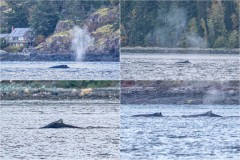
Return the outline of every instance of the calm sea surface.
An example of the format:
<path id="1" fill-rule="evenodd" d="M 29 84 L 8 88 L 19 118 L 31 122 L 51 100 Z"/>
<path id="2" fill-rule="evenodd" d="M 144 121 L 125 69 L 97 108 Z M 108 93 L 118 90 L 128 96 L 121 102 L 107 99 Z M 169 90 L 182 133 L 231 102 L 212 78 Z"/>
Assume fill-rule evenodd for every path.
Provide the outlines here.
<path id="1" fill-rule="evenodd" d="M 240 59 L 239 55 L 235 55 L 219 54 L 220 55 L 200 54 L 156 54 L 136 53 L 138 54 L 130 53 L 123 53 L 121 56 L 121 79 L 126 80 L 188 80 L 238 80 L 240 73 Z M 192 63 L 182 64 L 176 63 L 187 60 L 188 60 Z"/>
<path id="2" fill-rule="evenodd" d="M 1 71 L 1 80 L 119 80 L 120 76 L 120 67 L 119 62 L 31 62 L 23 61 L 17 62 L 5 61 L 1 63 L 0 67 Z M 48 68 L 56 65 L 67 65 L 71 68 L 66 69 L 52 68 Z"/>
<path id="3" fill-rule="evenodd" d="M 182 159 L 183 160 L 206 160 L 215 159 L 219 160 L 234 159 L 239 159 L 240 155 L 240 106 L 200 105 L 193 106 L 187 105 L 121 105 L 121 122 L 120 137 L 121 159 L 128 160 L 144 160 L 148 159 L 153 160 L 163 160 L 167 159 L 176 160 Z M 211 110 L 216 114 L 222 115 L 224 117 L 217 117 L 213 118 L 209 117 L 187 118 L 180 117 L 183 115 L 188 115 L 202 113 Z M 165 117 L 131 117 L 131 115 L 147 113 L 154 113 L 157 112 L 161 112 Z"/>
<path id="4" fill-rule="evenodd" d="M 108 102 L 85 103 L 77 101 L 1 101 L 1 114 L 0 118 L 1 128 L 0 159 L 4 160 L 21 159 L 64 159 L 68 160 L 77 159 L 89 160 L 94 159 L 113 159 L 111 160 L 119 159 L 119 104 Z M 81 129 L 73 129 L 69 128 L 61 129 L 37 129 L 59 119 L 63 119 L 64 123 L 82 127 L 107 127 L 105 128 Z"/>

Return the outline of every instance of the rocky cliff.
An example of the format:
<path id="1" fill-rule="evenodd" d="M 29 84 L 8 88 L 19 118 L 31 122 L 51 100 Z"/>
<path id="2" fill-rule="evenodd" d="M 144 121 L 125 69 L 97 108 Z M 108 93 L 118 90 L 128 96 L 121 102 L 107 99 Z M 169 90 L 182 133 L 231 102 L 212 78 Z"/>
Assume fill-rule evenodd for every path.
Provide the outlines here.
<path id="1" fill-rule="evenodd" d="M 119 61 L 119 39 L 120 35 L 119 24 L 119 7 L 114 7 L 112 8 L 102 8 L 98 10 L 92 14 L 82 23 L 78 24 L 78 26 L 82 27 L 86 26 L 90 34 L 94 39 L 94 44 L 89 47 L 86 52 L 85 60 L 90 61 Z M 43 42 L 34 48 L 32 52 L 36 54 L 74 54 L 71 48 L 71 44 L 74 34 L 73 27 L 77 25 L 72 21 L 67 20 L 63 21 L 59 21 L 57 25 L 54 33 L 50 36 Z"/>

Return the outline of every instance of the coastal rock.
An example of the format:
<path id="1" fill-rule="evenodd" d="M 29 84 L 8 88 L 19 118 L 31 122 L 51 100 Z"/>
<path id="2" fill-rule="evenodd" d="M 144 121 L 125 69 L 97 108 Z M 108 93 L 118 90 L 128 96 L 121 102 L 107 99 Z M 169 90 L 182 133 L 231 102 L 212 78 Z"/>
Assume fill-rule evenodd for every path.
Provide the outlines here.
<path id="1" fill-rule="evenodd" d="M 53 53 L 64 54 L 72 52 L 70 50 L 72 37 L 71 30 L 74 25 L 72 21 L 59 21 L 56 27 L 54 34 L 50 36 L 42 43 L 35 47 L 35 51 L 39 53 L 44 53 L 55 54 Z"/>
<path id="2" fill-rule="evenodd" d="M 120 34 L 118 16 L 119 18 L 119 7 L 114 7 L 112 8 L 102 8 L 90 15 L 88 19 L 83 22 L 82 26 L 87 26 L 87 28 L 90 33 L 94 38 L 94 44 L 87 49 L 85 58 L 83 59 L 86 61 L 119 61 L 119 40 Z M 67 20 L 65 21 L 59 21 L 57 25 L 54 33 L 50 36 L 43 42 L 34 48 L 34 51 L 31 51 L 31 53 L 40 54 L 57 54 L 61 55 L 68 54 L 75 55 L 71 49 L 71 42 L 74 34 L 72 29 L 74 26 L 74 22 Z"/>
<path id="3" fill-rule="evenodd" d="M 92 59 L 96 59 L 106 61 L 119 61 L 119 39 L 120 35 L 119 22 L 119 10 L 118 6 L 113 8 L 103 8 L 90 15 L 89 20 L 88 18 L 87 25 L 88 29 L 91 33 L 95 40 L 94 45 L 89 47 L 87 50 L 85 58 L 88 61 Z"/>

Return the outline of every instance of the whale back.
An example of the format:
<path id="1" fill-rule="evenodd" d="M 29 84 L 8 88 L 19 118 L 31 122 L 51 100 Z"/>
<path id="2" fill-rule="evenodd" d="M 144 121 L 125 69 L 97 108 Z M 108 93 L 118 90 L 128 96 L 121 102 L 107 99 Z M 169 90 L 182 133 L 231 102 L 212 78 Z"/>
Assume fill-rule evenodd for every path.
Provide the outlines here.
<path id="1" fill-rule="evenodd" d="M 222 117 L 222 116 L 212 113 L 211 109 L 210 111 L 208 111 L 202 114 L 188 115 L 187 116 L 185 115 L 181 116 L 184 117 Z"/>
<path id="2" fill-rule="evenodd" d="M 153 116 L 158 116 L 159 117 L 163 116 L 161 112 L 157 113 L 154 113 Z"/>
<path id="3" fill-rule="evenodd" d="M 41 129 L 44 128 L 82 128 L 80 127 L 74 126 L 72 125 L 64 124 L 62 119 L 58 119 L 60 120 L 51 123 L 43 127 L 41 127 Z"/>
<path id="4" fill-rule="evenodd" d="M 49 68 L 70 68 L 66 65 L 56 65 L 58 66 L 53 66 Z"/>
<path id="5" fill-rule="evenodd" d="M 60 120 L 50 123 L 47 125 L 43 127 L 40 128 L 57 128 L 63 124 L 63 120 L 62 119 L 58 119 Z"/>
<path id="6" fill-rule="evenodd" d="M 134 115 L 131 117 L 163 117 L 162 113 L 160 112 L 156 112 L 158 113 L 148 114 L 144 114 Z"/>

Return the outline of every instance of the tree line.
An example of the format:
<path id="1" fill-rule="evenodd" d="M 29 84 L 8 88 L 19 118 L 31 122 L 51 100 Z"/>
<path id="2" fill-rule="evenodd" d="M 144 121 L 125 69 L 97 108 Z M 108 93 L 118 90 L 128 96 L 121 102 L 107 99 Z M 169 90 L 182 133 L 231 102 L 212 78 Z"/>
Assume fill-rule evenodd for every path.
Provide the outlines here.
<path id="1" fill-rule="evenodd" d="M 87 16 L 101 7 L 110 7 L 114 5 L 118 5 L 118 0 L 107 0 L 91 1 L 69 0 L 43 0 L 39 1 L 33 0 L 4 0 L 7 4 L 7 8 L 4 9 L 7 11 L 2 12 L 1 27 L 1 33 L 10 33 L 12 26 L 20 28 L 30 27 L 34 29 L 37 35 L 42 35 L 46 37 L 50 35 L 54 32 L 56 25 L 59 20 L 70 20 L 77 24 L 82 22 Z"/>
<path id="2" fill-rule="evenodd" d="M 153 1 L 121 1 L 121 46 L 142 46 L 173 47 L 191 47 L 214 48 L 239 48 L 239 4 L 238 0 L 224 1 L 213 0 L 211 1 L 193 0 L 177 1 L 163 1 L 157 0 Z"/>

